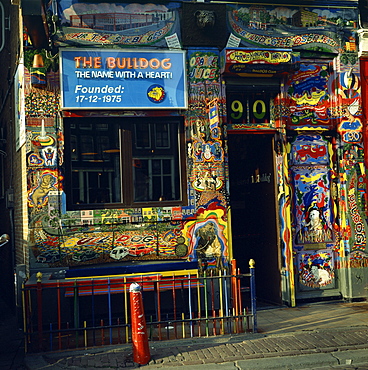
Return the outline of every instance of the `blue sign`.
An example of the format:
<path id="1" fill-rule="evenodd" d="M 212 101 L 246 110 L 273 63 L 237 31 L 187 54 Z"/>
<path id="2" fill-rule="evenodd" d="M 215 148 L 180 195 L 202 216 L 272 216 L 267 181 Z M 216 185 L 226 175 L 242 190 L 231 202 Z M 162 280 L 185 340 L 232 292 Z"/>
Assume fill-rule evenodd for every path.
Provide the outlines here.
<path id="1" fill-rule="evenodd" d="M 187 104 L 185 62 L 185 51 L 180 51 L 120 50 L 65 49 L 60 51 L 62 109 L 172 109 L 176 108 L 187 109 Z"/>

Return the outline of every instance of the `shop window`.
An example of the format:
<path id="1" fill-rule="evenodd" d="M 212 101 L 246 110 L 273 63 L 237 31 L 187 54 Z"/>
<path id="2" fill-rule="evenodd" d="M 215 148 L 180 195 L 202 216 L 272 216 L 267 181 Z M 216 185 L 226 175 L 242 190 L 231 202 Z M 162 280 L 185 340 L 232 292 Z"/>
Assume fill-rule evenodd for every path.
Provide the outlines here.
<path id="1" fill-rule="evenodd" d="M 65 150 L 66 160 L 65 189 L 69 209 L 114 207 L 125 206 L 158 206 L 174 204 L 184 204 L 183 193 L 185 170 L 183 122 L 181 118 L 146 118 L 64 118 L 65 134 Z"/>

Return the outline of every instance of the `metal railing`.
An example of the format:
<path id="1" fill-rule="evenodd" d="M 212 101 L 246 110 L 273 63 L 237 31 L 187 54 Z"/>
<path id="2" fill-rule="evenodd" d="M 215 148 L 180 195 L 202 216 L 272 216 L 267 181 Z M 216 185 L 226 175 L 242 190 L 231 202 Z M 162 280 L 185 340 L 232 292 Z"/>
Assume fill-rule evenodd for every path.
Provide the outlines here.
<path id="1" fill-rule="evenodd" d="M 257 328 L 255 286 L 255 268 L 251 266 L 249 274 L 242 274 L 234 265 L 228 270 L 219 271 L 217 275 L 205 272 L 201 277 L 196 269 L 184 274 L 151 274 L 65 280 L 48 280 L 43 282 L 40 275 L 34 284 L 26 283 L 22 290 L 24 318 L 25 347 L 27 352 L 60 351 L 72 349 L 127 343 L 131 342 L 129 295 L 129 287 L 132 282 L 138 282 L 141 286 L 149 340 L 166 340 L 205 336 L 211 336 L 249 332 L 256 332 Z"/>

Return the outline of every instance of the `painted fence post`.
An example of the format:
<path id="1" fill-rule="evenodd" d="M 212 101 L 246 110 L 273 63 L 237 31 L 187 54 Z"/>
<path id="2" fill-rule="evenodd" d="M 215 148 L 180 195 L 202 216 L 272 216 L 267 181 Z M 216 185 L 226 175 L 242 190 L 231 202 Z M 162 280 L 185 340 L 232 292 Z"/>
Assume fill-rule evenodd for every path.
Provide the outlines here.
<path id="1" fill-rule="evenodd" d="M 255 261 L 252 259 L 249 260 L 250 274 L 250 285 L 251 305 L 251 310 L 253 317 L 253 332 L 257 332 L 257 319 L 256 298 L 256 294 L 255 273 Z"/>
<path id="2" fill-rule="evenodd" d="M 146 322 L 144 314 L 143 302 L 142 297 L 141 289 L 140 285 L 136 283 L 132 283 L 129 290 L 130 294 L 131 321 L 132 329 L 133 360 L 137 364 L 144 365 L 148 363 L 150 359 L 150 354 L 147 331 Z"/>
<path id="3" fill-rule="evenodd" d="M 37 315 L 38 335 L 38 342 L 39 350 L 42 351 L 43 337 L 43 319 L 42 314 L 43 310 L 42 303 L 42 276 L 43 276 L 41 272 L 37 272 L 36 276 L 37 280 Z"/>

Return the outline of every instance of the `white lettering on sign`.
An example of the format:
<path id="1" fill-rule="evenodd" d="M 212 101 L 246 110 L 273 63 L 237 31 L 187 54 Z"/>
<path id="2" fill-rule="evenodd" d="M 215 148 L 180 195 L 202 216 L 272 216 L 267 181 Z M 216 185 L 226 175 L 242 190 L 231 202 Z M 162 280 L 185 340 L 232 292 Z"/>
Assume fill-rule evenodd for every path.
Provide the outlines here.
<path id="1" fill-rule="evenodd" d="M 172 78 L 172 72 L 146 72 L 145 75 L 146 78 Z"/>
<path id="2" fill-rule="evenodd" d="M 147 79 L 173 79 L 173 73 L 165 71 L 158 72 L 158 71 L 143 72 L 127 71 L 114 71 L 92 70 L 88 70 L 86 71 L 75 71 L 76 77 L 79 79 L 103 78 L 107 78 L 112 79 L 114 78 L 125 79 L 143 78 Z"/>
<path id="3" fill-rule="evenodd" d="M 98 71 L 92 71 L 92 78 L 114 78 L 114 75 L 112 71 L 102 71 L 96 70 Z"/>
<path id="4" fill-rule="evenodd" d="M 83 94 L 96 94 L 100 93 L 105 94 L 107 93 L 112 94 L 112 93 L 119 94 L 124 92 L 124 86 L 120 85 L 119 85 L 115 87 L 107 85 L 103 86 L 104 87 L 96 86 L 89 86 L 77 85 L 76 84 L 74 93 L 78 94 L 82 93 Z"/>

